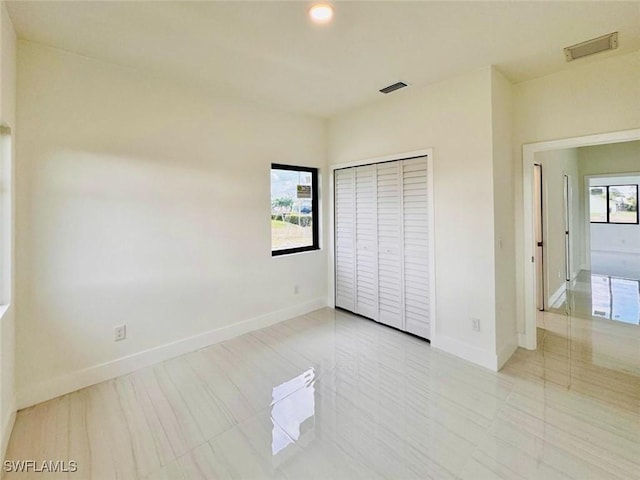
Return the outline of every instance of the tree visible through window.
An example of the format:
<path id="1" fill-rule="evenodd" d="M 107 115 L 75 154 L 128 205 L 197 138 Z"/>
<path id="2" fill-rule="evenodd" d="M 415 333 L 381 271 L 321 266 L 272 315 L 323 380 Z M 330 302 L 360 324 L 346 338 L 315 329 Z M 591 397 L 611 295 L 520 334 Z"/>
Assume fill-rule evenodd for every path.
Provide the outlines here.
<path id="1" fill-rule="evenodd" d="M 317 178 L 317 168 L 301 167 L 287 165 L 273 164 L 271 170 L 271 224 L 272 256 L 318 249 Z"/>
<path id="2" fill-rule="evenodd" d="M 634 224 L 638 224 L 638 185 L 611 185 L 607 186 L 590 186 L 590 219 L 591 223 Z"/>

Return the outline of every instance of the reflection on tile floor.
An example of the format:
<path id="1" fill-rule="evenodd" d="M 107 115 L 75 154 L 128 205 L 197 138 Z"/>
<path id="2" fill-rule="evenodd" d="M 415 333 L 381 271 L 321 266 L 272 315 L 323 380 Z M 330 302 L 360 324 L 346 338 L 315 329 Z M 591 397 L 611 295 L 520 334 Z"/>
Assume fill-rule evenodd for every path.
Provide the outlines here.
<path id="1" fill-rule="evenodd" d="M 591 275 L 591 282 L 592 304 L 591 311 L 593 316 L 600 317 L 633 324 L 640 324 L 640 281 L 599 275 Z"/>
<path id="2" fill-rule="evenodd" d="M 539 350 L 518 350 L 500 373 L 491 372 L 430 347 L 426 342 L 343 312 L 323 309 L 41 404 L 19 412 L 7 459 L 68 459 L 78 461 L 78 474 L 10 474 L 6 478 L 159 479 L 220 479 L 224 478 L 341 479 L 409 478 L 424 479 L 640 479 L 640 337 L 635 326 L 616 322 L 592 321 L 549 313 L 540 317 Z M 620 333 L 609 328 L 609 323 L 636 330 Z"/>
<path id="3" fill-rule="evenodd" d="M 636 325 L 640 325 L 640 280 L 621 278 L 611 276 L 591 274 L 587 271 L 581 271 L 577 277 L 569 286 L 569 291 L 558 300 L 558 305 L 554 305 L 551 311 L 564 312 L 568 309 L 573 315 L 585 318 L 598 317 Z"/>

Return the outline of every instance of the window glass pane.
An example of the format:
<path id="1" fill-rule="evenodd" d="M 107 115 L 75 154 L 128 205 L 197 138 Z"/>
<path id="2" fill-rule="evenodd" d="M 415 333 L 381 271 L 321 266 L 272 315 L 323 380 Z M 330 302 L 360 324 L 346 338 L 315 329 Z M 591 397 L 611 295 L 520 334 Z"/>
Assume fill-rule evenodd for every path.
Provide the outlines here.
<path id="1" fill-rule="evenodd" d="M 590 187 L 590 222 L 607 222 L 607 208 L 606 187 L 602 186 Z"/>
<path id="2" fill-rule="evenodd" d="M 633 185 L 626 185 L 622 186 L 609 186 L 609 208 L 610 216 L 609 221 L 612 223 L 630 223 L 634 224 L 638 222 L 637 186 Z"/>
<path id="3" fill-rule="evenodd" d="M 283 169 L 271 168 L 271 211 L 272 251 L 277 251 L 314 246 L 313 223 L 313 187 L 312 183 L 313 177 L 311 172 Z"/>

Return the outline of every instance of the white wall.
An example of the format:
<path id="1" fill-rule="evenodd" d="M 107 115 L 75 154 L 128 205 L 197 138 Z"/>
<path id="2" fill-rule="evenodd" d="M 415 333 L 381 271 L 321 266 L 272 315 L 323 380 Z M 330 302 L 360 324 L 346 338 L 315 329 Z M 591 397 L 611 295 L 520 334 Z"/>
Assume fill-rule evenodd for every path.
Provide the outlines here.
<path id="1" fill-rule="evenodd" d="M 622 174 L 640 172 L 640 141 L 633 141 L 619 143 L 582 147 L 578 149 L 579 161 L 579 171 L 581 179 L 580 202 L 582 225 L 586 241 L 583 263 L 585 269 L 591 269 L 591 249 L 590 245 L 591 225 L 586 214 L 588 210 L 585 177 L 593 175 Z"/>
<path id="2" fill-rule="evenodd" d="M 17 244 L 20 274 L 17 280 L 20 320 L 17 331 L 19 407 L 25 406 L 188 350 L 327 304 L 326 250 L 272 259 L 270 248 L 270 162 L 319 166 L 326 188 L 325 123 L 318 119 L 284 113 L 212 96 L 133 70 L 21 41 L 18 53 L 18 84 L 19 163 Z M 113 343 L 114 325 L 127 324 L 127 340 Z"/>
<path id="3" fill-rule="evenodd" d="M 0 262 L 0 299 L 4 306 L 0 308 L 0 455 L 4 458 L 15 416 L 15 309 L 12 294 L 14 290 L 14 256 L 13 225 L 14 221 L 12 196 L 14 153 L 11 143 L 15 137 L 16 79 L 16 34 L 6 9 L 4 2 L 0 2 L 0 125 L 3 129 L 2 149 L 0 171 L 0 181 L 3 187 L 0 202 L 0 228 L 2 255 Z"/>
<path id="4" fill-rule="evenodd" d="M 515 288 L 514 280 L 515 274 L 515 234 L 513 222 L 515 208 L 513 202 L 514 195 L 513 178 L 512 139 L 513 133 L 512 126 L 513 112 L 512 85 L 495 67 L 492 71 L 492 87 L 491 91 L 492 107 L 492 130 L 495 238 L 494 244 L 496 285 L 495 297 L 496 307 L 496 346 L 498 357 L 498 368 L 506 362 L 518 345 L 517 330 Z"/>
<path id="5" fill-rule="evenodd" d="M 579 169 L 582 176 L 587 175 L 634 173 L 640 171 L 640 141 L 626 142 L 585 147 L 578 148 L 579 162 Z"/>
<path id="6" fill-rule="evenodd" d="M 275 311 L 304 309 L 323 301 L 327 295 L 325 251 L 272 259 L 269 250 L 269 163 L 275 162 L 325 166 L 325 130 L 321 120 L 271 111 L 255 105 L 236 103 L 182 88 L 147 74 L 26 43 L 19 44 L 19 158 L 17 251 L 20 268 L 17 289 L 19 363 L 17 373 L 21 407 L 133 367 L 130 355 L 231 325 L 234 333 L 261 323 L 239 324 L 244 320 L 274 321 L 283 315 L 263 317 Z M 435 344 L 487 366 L 495 362 L 513 334 L 508 294 L 501 295 L 515 263 L 519 318 L 523 318 L 522 179 L 522 143 L 640 127 L 640 51 L 575 68 L 514 86 L 513 173 L 505 163 L 510 87 L 489 67 L 426 87 L 408 89 L 338 116 L 329 123 L 329 158 L 335 164 L 428 147 L 434 147 L 435 171 L 437 324 Z M 114 324 L 128 324 L 128 340 L 116 344 L 112 340 Z M 482 332 L 471 331 L 472 317 L 481 319 Z M 515 212 L 515 247 L 508 226 Z M 503 200 L 513 194 L 515 211 Z M 300 295 L 292 293 L 295 282 L 301 286 Z"/>
<path id="7" fill-rule="evenodd" d="M 580 179 L 578 171 L 578 148 L 568 148 L 567 149 L 539 152 L 535 153 L 535 161 L 541 164 L 543 169 L 543 198 L 544 216 L 543 220 L 544 240 L 545 305 L 549 306 L 553 301 L 552 297 L 563 290 L 566 284 L 565 275 L 565 247 L 564 174 L 569 175 L 570 181 L 570 225 L 571 239 L 570 248 L 571 253 L 570 270 L 571 279 L 576 276 L 582 260 L 581 248 L 583 235 L 583 231 L 579 213 L 580 201 Z"/>
<path id="8" fill-rule="evenodd" d="M 484 68 L 465 75 L 425 87 L 402 90 L 376 102 L 334 117 L 329 123 L 329 160 L 333 165 L 432 147 L 434 151 L 434 173 L 436 312 L 436 329 L 432 344 L 486 366 L 496 367 L 496 313 L 494 235 L 494 190 L 492 124 L 492 68 Z M 471 318 L 481 319 L 481 332 L 473 332 Z"/>
<path id="9" fill-rule="evenodd" d="M 640 51 L 582 65 L 577 60 L 573 68 L 540 78 L 514 85 L 515 116 L 514 154 L 515 168 L 514 172 L 516 216 L 516 273 L 519 327 L 520 333 L 524 332 L 524 263 L 531 253 L 523 250 L 522 144 L 608 132 L 640 128 Z"/>
<path id="10" fill-rule="evenodd" d="M 618 143 L 578 148 L 580 175 L 582 179 L 581 188 L 581 196 L 582 226 L 587 240 L 589 240 L 595 232 L 597 239 L 603 238 L 602 233 L 612 234 L 611 242 L 599 242 L 593 249 L 620 254 L 640 254 L 640 231 L 631 226 L 623 225 L 591 225 L 585 213 L 588 209 L 586 184 L 584 178 L 588 176 L 599 175 L 616 175 L 640 172 L 640 141 Z M 584 260 L 585 268 L 591 268 L 591 247 L 588 242 Z M 626 181 L 616 178 L 615 183 Z M 625 269 L 631 267 L 626 265 Z"/>

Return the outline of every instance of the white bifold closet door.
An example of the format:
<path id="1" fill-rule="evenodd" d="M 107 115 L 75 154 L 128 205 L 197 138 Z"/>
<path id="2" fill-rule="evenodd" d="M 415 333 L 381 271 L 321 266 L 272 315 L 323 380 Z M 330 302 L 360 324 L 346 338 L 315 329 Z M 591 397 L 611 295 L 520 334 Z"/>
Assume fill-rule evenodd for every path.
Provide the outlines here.
<path id="1" fill-rule="evenodd" d="M 355 244 L 356 256 L 356 267 L 355 271 L 356 283 L 356 302 L 355 311 L 364 316 L 378 320 L 378 275 L 377 242 L 378 244 L 376 213 L 377 209 L 376 200 L 375 166 L 371 165 L 355 169 L 355 224 L 356 240 Z"/>
<path id="2" fill-rule="evenodd" d="M 335 239 L 336 305 L 379 322 L 426 338 L 430 338 L 430 277 L 430 213 L 427 157 L 410 159 L 335 170 Z"/>
<path id="3" fill-rule="evenodd" d="M 381 323 L 403 330 L 402 313 L 402 242 L 401 194 L 402 190 L 400 171 L 400 161 L 377 164 L 377 216 L 379 279 L 378 283 L 379 291 L 379 304 L 380 314 L 377 320 Z"/>
<path id="4" fill-rule="evenodd" d="M 403 191 L 402 202 L 403 206 L 404 300 L 404 329 L 409 332 L 422 337 L 430 338 L 430 298 L 429 245 L 431 233 L 429 229 L 429 210 L 430 212 L 426 157 L 401 161 Z"/>
<path id="5" fill-rule="evenodd" d="M 334 206 L 335 210 L 335 305 L 356 313 L 355 292 L 355 251 L 355 244 L 356 240 L 355 233 L 355 170 L 351 169 L 335 170 L 334 180 L 335 200 Z"/>

